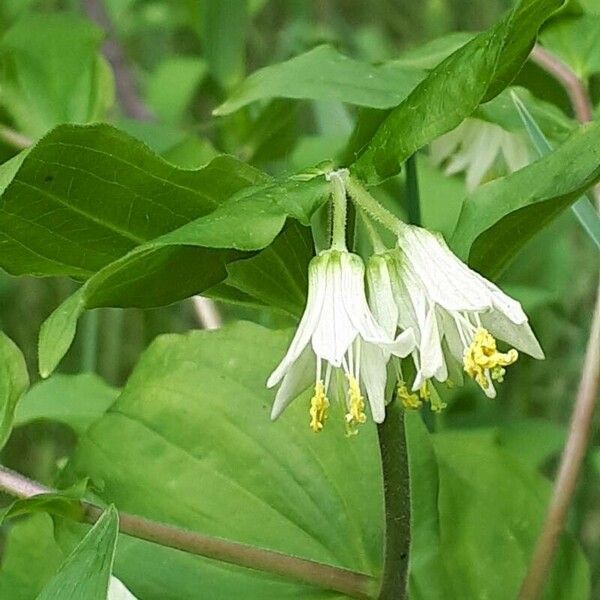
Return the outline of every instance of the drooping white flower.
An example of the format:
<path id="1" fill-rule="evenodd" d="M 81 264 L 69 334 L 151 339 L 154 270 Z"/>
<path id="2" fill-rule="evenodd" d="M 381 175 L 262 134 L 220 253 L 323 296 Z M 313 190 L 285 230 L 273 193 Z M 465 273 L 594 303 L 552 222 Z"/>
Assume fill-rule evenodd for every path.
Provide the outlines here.
<path id="1" fill-rule="evenodd" d="M 272 408 L 272 419 L 277 418 L 292 400 L 314 382 L 314 390 L 310 410 L 310 426 L 316 433 L 322 429 L 329 403 L 328 397 L 333 369 L 345 375 L 346 422 L 351 428 L 365 420 L 363 391 L 369 401 L 373 418 L 377 422 L 383 421 L 385 415 L 384 396 L 386 373 L 386 355 L 406 356 L 414 349 L 414 337 L 412 331 L 406 331 L 397 337 L 391 335 L 376 322 L 368 306 L 364 286 L 364 265 L 361 257 L 343 250 L 332 249 L 321 252 L 309 265 L 309 284 L 307 304 L 299 326 L 284 358 L 268 379 L 267 386 L 272 387 L 281 383 Z"/>
<path id="2" fill-rule="evenodd" d="M 372 258 L 378 266 L 367 269 L 371 278 L 379 271 L 379 280 L 389 279 L 392 290 L 385 292 L 386 287 L 379 282 L 379 303 L 387 308 L 390 324 L 396 317 L 398 327 L 405 329 L 411 328 L 415 334 L 417 345 L 413 354 L 416 370 L 413 391 L 421 390 L 424 395 L 428 394 L 427 382 L 433 378 L 442 382 L 448 380 L 450 372 L 461 362 L 465 372 L 475 380 L 490 398 L 496 394 L 492 380 L 502 381 L 505 367 L 517 361 L 517 350 L 512 349 L 505 353 L 498 351 L 494 336 L 536 358 L 544 358 L 543 352 L 528 323 L 527 317 L 519 303 L 505 294 L 495 285 L 471 269 L 452 253 L 441 236 L 415 226 L 404 226 L 399 235 L 397 248 Z M 407 403 L 416 400 L 406 397 Z"/>
<path id="3" fill-rule="evenodd" d="M 453 175 L 465 171 L 467 189 L 471 191 L 479 186 L 494 166 L 499 166 L 502 171 L 510 173 L 520 169 L 527 165 L 530 161 L 529 151 L 527 141 L 523 134 L 509 131 L 496 124 L 474 118 L 468 118 L 455 129 L 439 137 L 430 144 L 430 155 L 435 165 L 439 165 L 447 161 L 444 171 L 446 175 Z"/>

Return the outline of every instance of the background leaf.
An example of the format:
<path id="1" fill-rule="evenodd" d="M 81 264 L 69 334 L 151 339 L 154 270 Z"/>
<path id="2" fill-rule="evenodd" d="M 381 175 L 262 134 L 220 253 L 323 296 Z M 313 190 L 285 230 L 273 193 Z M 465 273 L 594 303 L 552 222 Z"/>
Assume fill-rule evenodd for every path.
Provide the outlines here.
<path id="1" fill-rule="evenodd" d="M 494 97 L 511 82 L 520 69 L 534 42 L 538 29 L 551 13 L 562 5 L 562 0 L 522 0 L 503 20 L 488 30 L 480 34 L 452 54 L 429 73 L 413 92 L 385 118 L 366 147 L 360 151 L 351 169 L 360 178 L 373 184 L 397 173 L 402 162 L 417 150 L 433 139 L 457 126 L 476 109 L 479 104 Z"/>
<path id="2" fill-rule="evenodd" d="M 10 434 L 13 425 L 14 415 L 17 403 L 29 385 L 29 378 L 25 361 L 20 349 L 4 333 L 0 332 L 0 449 L 4 446 Z"/>
<path id="3" fill-rule="evenodd" d="M 98 376 L 92 373 L 82 373 L 75 375 L 58 374 L 51 378 L 35 385 L 26 393 L 17 407 L 14 425 L 20 426 L 39 419 L 45 419 L 63 423 L 69 426 L 79 435 L 83 434 L 91 424 L 102 416 L 117 397 L 119 390 L 108 385 Z"/>
<path id="4" fill-rule="evenodd" d="M 111 506 L 102 515 L 97 522 L 67 558 L 51 581 L 46 585 L 38 596 L 36 600 L 80 600 L 84 598 L 88 600 L 106 600 L 109 582 L 116 545 L 118 529 L 118 516 L 115 508 Z"/>
<path id="5" fill-rule="evenodd" d="M 322 45 L 282 63 L 263 68 L 249 76 L 222 105 L 213 112 L 217 115 L 227 115 L 257 100 L 276 98 L 288 98 L 322 100 L 336 100 L 352 104 L 377 108 L 389 108 L 401 102 L 424 76 L 423 70 L 391 62 L 378 66 L 355 60 L 341 54 L 330 46 Z"/>
<path id="6" fill-rule="evenodd" d="M 526 241 L 547 224 L 600 178 L 600 124 L 594 123 L 582 127 L 563 144 L 549 154 L 521 170 L 506 177 L 483 186 L 464 202 L 451 245 L 456 252 L 468 260 L 472 267 L 490 277 L 497 276 Z"/>
<path id="7" fill-rule="evenodd" d="M 12 117 L 19 130 L 27 135 L 37 138 L 59 123 L 68 122 L 84 123 L 102 117 L 113 100 L 113 86 L 112 75 L 99 51 L 103 33 L 93 24 L 79 17 L 66 14 L 32 14 L 19 19 L 0 41 L 0 71 L 2 75 L 2 85 L 0 89 L 0 103 Z"/>

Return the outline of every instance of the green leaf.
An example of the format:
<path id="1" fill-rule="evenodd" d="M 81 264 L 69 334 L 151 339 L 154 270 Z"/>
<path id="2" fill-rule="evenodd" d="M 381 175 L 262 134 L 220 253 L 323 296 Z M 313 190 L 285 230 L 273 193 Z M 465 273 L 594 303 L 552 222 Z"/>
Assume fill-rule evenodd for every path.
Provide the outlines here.
<path id="1" fill-rule="evenodd" d="M 432 69 L 454 52 L 471 40 L 475 35 L 467 32 L 458 31 L 447 34 L 407 50 L 402 53 L 398 59 L 392 61 L 394 65 L 416 69 Z"/>
<path id="2" fill-rule="evenodd" d="M 370 424 L 358 436 L 344 436 L 343 410 L 333 411 L 324 432 L 316 436 L 308 428 L 308 399 L 305 394 L 274 424 L 269 417 L 273 392 L 266 389 L 265 380 L 283 354 L 290 332 L 273 331 L 248 323 L 238 323 L 214 332 L 201 331 L 159 337 L 145 352 L 115 405 L 83 435 L 68 470 L 74 479 L 85 473 L 104 484 L 103 498 L 117 504 L 120 509 L 208 534 L 277 550 L 377 575 L 381 561 L 382 500 L 375 428 Z M 199 558 L 130 538 L 120 540 L 114 571 L 144 600 L 162 599 L 197 600 L 199 588 L 206 598 L 233 598 L 243 588 L 245 599 L 280 600 L 287 598 L 337 598 L 341 596 L 264 574 Z"/>
<path id="3" fill-rule="evenodd" d="M 292 222 L 286 228 L 270 246 L 252 258 L 229 263 L 227 267 L 228 277 L 224 282 L 263 305 L 278 309 L 298 318 L 302 315 L 306 302 L 308 283 L 308 265 L 314 254 L 311 234 L 309 229 Z"/>
<path id="4" fill-rule="evenodd" d="M 582 197 L 577 200 L 572 204 L 571 209 L 584 229 L 600 250 L 600 216 L 588 198 Z M 539 155 L 543 156 L 551 152 L 552 147 L 546 138 L 541 128 L 518 95 L 512 94 L 513 102 L 522 121 Z"/>
<path id="5" fill-rule="evenodd" d="M 517 597 L 546 510 L 550 489 L 549 483 L 479 436 L 459 432 L 433 436 L 433 440 L 440 471 L 438 504 L 441 522 L 441 552 L 444 560 L 452 555 L 451 567 L 447 569 L 450 585 L 445 594 L 432 597 L 451 597 L 503 599 Z M 571 536 L 564 534 L 561 539 L 561 544 L 546 587 L 545 600 L 573 600 L 590 597 L 589 568 L 581 551 L 575 544 Z"/>
<path id="6" fill-rule="evenodd" d="M 111 71 L 99 52 L 103 34 L 94 24 L 75 16 L 63 13 L 59 14 L 30 14 L 20 19 L 6 33 L 0 42 L 0 64 L 3 74 L 2 86 L 0 90 L 0 103 L 11 115 L 19 131 L 36 138 L 42 135 L 51 128 L 62 122 L 88 122 L 102 117 L 113 100 L 113 85 Z"/>
<path id="7" fill-rule="evenodd" d="M 110 386 L 98 376 L 92 373 L 84 373 L 76 375 L 57 374 L 53 377 L 34 386 L 24 395 L 16 410 L 14 425 L 20 426 L 39 419 L 45 419 L 63 423 L 71 427 L 78 435 L 82 435 L 92 423 L 99 419 L 106 411 L 117 397 L 119 390 Z"/>
<path id="8" fill-rule="evenodd" d="M 522 0 L 519 4 L 501 21 L 457 50 L 435 68 L 384 120 L 352 166 L 353 173 L 367 182 L 376 183 L 397 173 L 402 162 L 417 150 L 433 139 L 457 126 L 483 102 L 491 100 L 507 86 L 517 74 L 533 45 L 538 29 L 551 13 L 563 4 L 563 0 Z"/>
<path id="9" fill-rule="evenodd" d="M 0 597 L 4 600 L 33 600 L 56 572 L 64 559 L 61 549 L 55 541 L 53 533 L 54 527 L 51 517 L 46 514 L 34 514 L 28 518 L 12 525 L 7 537 L 2 556 L 2 563 L 0 569 Z"/>
<path id="10" fill-rule="evenodd" d="M 147 101 L 150 107 L 159 118 L 169 123 L 179 123 L 183 118 L 192 101 L 194 94 L 205 75 L 207 70 L 206 64 L 200 58 L 188 56 L 175 56 L 168 58 L 161 62 L 148 80 L 147 89 Z"/>
<path id="11" fill-rule="evenodd" d="M 102 515 L 94 526 L 67 558 L 54 577 L 43 589 L 36 600 L 80 600 L 84 598 L 88 600 L 106 600 L 116 545 L 118 529 L 118 516 L 115 508 L 111 505 Z"/>
<path id="12" fill-rule="evenodd" d="M 52 372 L 72 342 L 75 333 L 77 320 L 85 309 L 103 306 L 130 306 L 147 307 L 164 305 L 194 295 L 223 281 L 227 277 L 226 264 L 249 253 L 262 249 L 271 244 L 283 227 L 289 216 L 308 226 L 313 213 L 327 199 L 329 187 L 323 176 L 307 180 L 289 179 L 243 190 L 210 214 L 137 248 L 99 271 L 92 277 L 72 296 L 56 309 L 42 327 L 39 346 L 40 372 L 45 378 Z"/>
<path id="13" fill-rule="evenodd" d="M 231 95 L 226 102 L 214 110 L 215 115 L 227 115 L 255 101 L 274 98 L 285 98 L 323 100 L 335 100 L 357 105 L 378 108 L 389 108 L 396 105 L 403 100 L 423 77 L 422 70 L 396 64 L 392 62 L 377 66 L 346 57 L 330 46 L 322 45 L 282 63 L 268 66 L 250 75 Z"/>
<path id="14" fill-rule="evenodd" d="M 59 126 L 29 151 L 11 182 L 3 193 L 0 209 L 0 265 L 12 274 L 67 276 L 84 279 L 141 244 L 211 212 L 228 197 L 243 188 L 267 180 L 260 172 L 231 157 L 221 155 L 201 169 L 193 171 L 174 168 L 136 140 L 109 125 Z"/>
<path id="15" fill-rule="evenodd" d="M 213 76 L 226 91 L 240 81 L 244 75 L 246 55 L 246 40 L 249 22 L 248 7 L 248 0 L 211 0 L 203 3 L 203 39 L 204 55 L 208 63 L 210 71 Z"/>
<path id="16" fill-rule="evenodd" d="M 20 350 L 8 336 L 0 331 L 0 449 L 5 445 L 12 429 L 15 410 L 19 400 L 29 386 L 29 378 L 24 357 Z"/>
<path id="17" fill-rule="evenodd" d="M 552 152 L 519 171 L 483 186 L 465 201 L 451 243 L 453 249 L 475 269 L 490 277 L 495 277 L 504 269 L 515 254 L 527 241 L 574 201 L 600 178 L 600 123 L 593 123 L 582 127 Z"/>
<path id="18" fill-rule="evenodd" d="M 583 15 L 578 17 L 560 19 L 549 25 L 542 33 L 541 40 L 544 46 L 570 66 L 580 79 L 586 80 L 595 73 L 600 72 L 600 16 L 588 15 Z"/>

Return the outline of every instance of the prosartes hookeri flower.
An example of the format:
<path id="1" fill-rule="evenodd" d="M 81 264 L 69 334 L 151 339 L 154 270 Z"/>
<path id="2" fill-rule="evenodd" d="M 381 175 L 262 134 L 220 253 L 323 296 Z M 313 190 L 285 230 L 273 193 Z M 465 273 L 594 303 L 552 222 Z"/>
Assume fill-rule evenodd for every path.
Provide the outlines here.
<path id="1" fill-rule="evenodd" d="M 343 250 L 330 249 L 321 253 L 310 262 L 308 299 L 304 313 L 294 337 L 283 360 L 268 379 L 268 388 L 281 383 L 272 410 L 272 419 L 277 418 L 291 401 L 314 382 L 314 392 L 310 405 L 310 427 L 315 433 L 322 430 L 326 417 L 330 390 L 337 394 L 340 386 L 332 381 L 332 375 L 342 375 L 343 399 L 349 431 L 366 420 L 364 393 L 369 401 L 373 418 L 377 422 L 382 422 L 385 415 L 384 393 L 386 376 L 385 364 L 391 353 L 404 358 L 414 349 L 414 335 L 409 329 L 396 337 L 389 335 L 375 320 L 367 303 L 364 287 L 364 265 L 361 257 Z"/>
<path id="2" fill-rule="evenodd" d="M 400 327 L 412 327 L 418 342 L 413 357 L 417 372 L 412 391 L 420 389 L 431 378 L 445 382 L 457 360 L 462 363 L 464 371 L 478 383 L 488 397 L 496 397 L 493 381 L 502 382 L 506 368 L 518 359 L 518 349 L 538 359 L 544 358 L 543 352 L 529 325 L 527 317 L 519 303 L 501 291 L 498 287 L 470 268 L 454 255 L 441 236 L 415 226 L 404 225 L 399 232 L 394 273 L 392 277 L 395 298 L 398 305 L 398 323 Z M 495 337 L 514 347 L 505 352 L 499 351 Z"/>

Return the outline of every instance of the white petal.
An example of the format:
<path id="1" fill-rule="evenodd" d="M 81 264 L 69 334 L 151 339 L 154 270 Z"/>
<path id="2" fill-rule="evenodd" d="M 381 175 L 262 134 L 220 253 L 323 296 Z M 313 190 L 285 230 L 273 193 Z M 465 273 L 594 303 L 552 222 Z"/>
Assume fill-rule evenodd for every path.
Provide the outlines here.
<path id="1" fill-rule="evenodd" d="M 272 407 L 271 418 L 273 420 L 277 419 L 289 404 L 311 385 L 315 383 L 315 356 L 310 346 L 307 346 L 299 357 L 292 365 L 283 378 L 281 385 L 278 390 Z"/>
<path id="2" fill-rule="evenodd" d="M 444 359 L 441 346 L 441 336 L 439 331 L 434 307 L 432 306 L 428 311 L 424 325 L 421 332 L 421 339 L 419 347 L 420 355 L 420 366 L 413 386 L 413 390 L 419 389 L 426 379 L 433 377 L 440 381 L 445 381 L 447 378 L 447 368 Z"/>
<path id="3" fill-rule="evenodd" d="M 529 149 L 526 141 L 521 134 L 506 131 L 503 136 L 501 145 L 504 158 L 510 172 L 516 171 L 526 166 L 530 161 Z"/>
<path id="4" fill-rule="evenodd" d="M 115 577 L 111 575 L 108 589 L 107 600 L 138 600 L 126 587 L 120 580 Z"/>
<path id="5" fill-rule="evenodd" d="M 383 351 L 375 345 L 367 343 L 362 345 L 361 366 L 361 377 L 371 409 L 373 420 L 377 423 L 382 423 L 385 418 L 385 391 L 387 375 L 386 360 Z"/>
<path id="6" fill-rule="evenodd" d="M 528 322 L 517 325 L 498 311 L 492 311 L 494 312 L 482 314 L 481 319 L 482 325 L 495 337 L 524 352 L 537 359 L 544 359 L 544 353 Z"/>
<path id="7" fill-rule="evenodd" d="M 271 388 L 279 383 L 287 371 L 308 344 L 321 318 L 326 290 L 326 276 L 328 259 L 326 255 L 313 258 L 309 267 L 309 284 L 306 308 L 293 339 L 284 358 L 270 376 L 267 382 L 267 387 Z"/>
<path id="8" fill-rule="evenodd" d="M 398 357 L 403 358 L 409 355 L 416 348 L 416 341 L 413 328 L 410 328 L 400 333 L 392 343 L 381 344 L 381 347 Z"/>
<path id="9" fill-rule="evenodd" d="M 388 258 L 382 255 L 374 255 L 369 260 L 366 271 L 369 294 L 369 305 L 375 319 L 388 335 L 391 339 L 395 335 L 398 323 L 398 308 L 394 298 L 394 294 L 388 262 Z"/>
<path id="10" fill-rule="evenodd" d="M 348 253 L 332 251 L 328 264 L 325 291 L 325 296 L 319 321 L 316 325 L 312 338 L 312 344 L 315 354 L 319 357 L 324 359 L 334 366 L 340 366 L 344 355 L 357 335 L 358 331 L 349 316 L 344 302 L 346 279 L 356 274 L 349 274 L 345 258 Z M 362 271 L 360 275 L 362 281 Z"/>
<path id="11" fill-rule="evenodd" d="M 481 122 L 479 134 L 476 140 L 472 145 L 470 150 L 471 154 L 471 161 L 467 170 L 466 183 L 467 189 L 471 191 L 480 185 L 486 174 L 493 165 L 500 152 L 502 136 L 502 129 L 492 124 Z"/>

